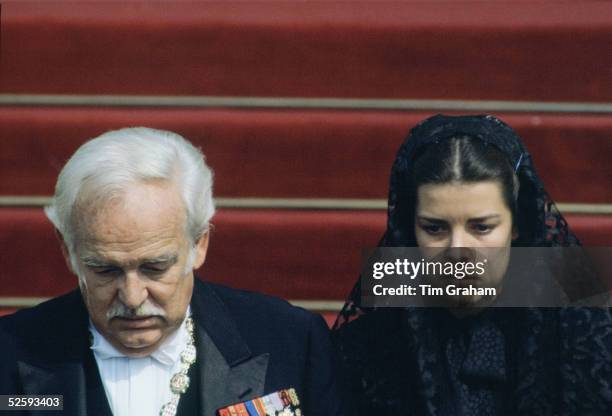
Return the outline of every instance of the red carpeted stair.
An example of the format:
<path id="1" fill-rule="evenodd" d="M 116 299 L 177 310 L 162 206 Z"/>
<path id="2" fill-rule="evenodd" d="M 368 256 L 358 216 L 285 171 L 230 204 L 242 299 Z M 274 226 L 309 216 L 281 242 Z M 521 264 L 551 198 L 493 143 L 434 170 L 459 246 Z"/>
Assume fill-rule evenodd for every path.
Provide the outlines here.
<path id="1" fill-rule="evenodd" d="M 128 126 L 142 125 L 172 130 L 183 134 L 202 148 L 216 174 L 215 193 L 222 197 L 321 198 L 386 198 L 389 172 L 396 150 L 406 137 L 409 128 L 433 113 L 311 110 L 248 110 L 65 108 L 36 108 L 0 107 L 0 195 L 52 195 L 57 174 L 67 159 L 83 142 L 108 130 Z M 539 173 L 554 198 L 561 202 L 612 203 L 612 166 L 609 161 L 612 154 L 612 117 L 592 115 L 499 114 L 521 134 L 536 163 Z"/>
<path id="2" fill-rule="evenodd" d="M 610 80 L 611 55 L 607 52 L 612 34 L 612 10 L 606 1 L 446 1 L 319 1 L 297 2 L 273 1 L 233 1 L 187 2 L 159 1 L 91 2 L 57 1 L 3 1 L 1 91 L 20 93 L 272 96 L 483 99 L 533 101 L 611 101 Z"/>
<path id="3" fill-rule="evenodd" d="M 612 245 L 612 55 L 607 53 L 612 35 L 612 7 L 605 1 L 373 1 L 243 2 L 127 1 L 123 2 L 3 1 L 0 52 L 0 314 L 14 309 L 15 299 L 54 296 L 76 286 L 75 278 L 67 272 L 51 227 L 38 204 L 28 196 L 51 196 L 56 176 L 68 157 L 81 143 L 110 129 L 141 125 L 177 131 L 201 146 L 216 174 L 215 196 L 225 198 L 273 198 L 304 205 L 298 210 L 261 208 L 219 210 L 208 259 L 201 273 L 204 278 L 301 301 L 342 301 L 359 272 L 361 249 L 375 245 L 385 228 L 385 210 L 320 210 L 304 208 L 317 198 L 385 200 L 393 155 L 411 127 L 435 112 L 466 113 L 474 102 L 493 112 L 518 130 L 533 155 L 539 173 L 554 198 L 572 208 L 567 220 L 586 245 Z M 172 96 L 195 97 L 203 96 L 243 97 L 252 108 L 196 106 L 181 106 Z M 268 107 L 253 102 L 263 97 L 313 98 L 314 108 Z M 416 110 L 372 109 L 387 99 L 414 100 Z M 330 110 L 321 99 L 369 99 L 369 110 L 359 109 L 356 101 L 347 100 L 344 110 Z M 148 107 L 123 104 L 121 95 L 143 96 L 167 103 Z M 459 100 L 434 112 L 430 99 Z M 85 94 L 83 106 L 70 105 L 65 98 Z M 52 94 L 53 105 L 33 105 L 44 94 Z M 515 111 L 503 110 L 499 100 L 527 102 L 514 104 Z M 108 106 L 94 106 L 92 100 L 109 95 Z M 550 110 L 555 101 L 565 105 L 563 112 Z M 549 110 L 530 111 L 530 103 Z"/>

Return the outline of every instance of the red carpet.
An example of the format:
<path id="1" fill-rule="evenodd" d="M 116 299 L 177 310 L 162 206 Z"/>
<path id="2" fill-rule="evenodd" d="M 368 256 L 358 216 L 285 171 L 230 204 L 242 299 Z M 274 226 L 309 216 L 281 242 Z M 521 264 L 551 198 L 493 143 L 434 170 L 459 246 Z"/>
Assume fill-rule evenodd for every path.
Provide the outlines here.
<path id="1" fill-rule="evenodd" d="M 612 97 L 610 78 L 612 55 L 608 53 L 612 31 L 612 8 L 604 1 L 528 1 L 461 1 L 332 2 L 328 1 L 289 2 L 280 1 L 156 2 L 135 1 L 115 2 L 35 2 L 4 1 L 2 9 L 2 92 L 20 93 L 278 96 L 481 99 L 532 101 L 610 101 Z"/>
<path id="2" fill-rule="evenodd" d="M 0 195 L 52 195 L 57 174 L 65 162 L 81 143 L 108 130 L 127 126 L 142 125 L 173 130 L 183 134 L 202 147 L 216 175 L 215 193 L 221 197 L 329 198 L 387 198 L 388 178 L 395 153 L 412 126 L 432 113 L 353 111 L 329 111 L 142 109 L 25 108 L 6 107 L 0 110 Z M 503 118 L 522 135 L 535 160 L 538 171 L 556 201 L 569 202 L 612 203 L 612 139 L 612 116 L 500 114 Z"/>

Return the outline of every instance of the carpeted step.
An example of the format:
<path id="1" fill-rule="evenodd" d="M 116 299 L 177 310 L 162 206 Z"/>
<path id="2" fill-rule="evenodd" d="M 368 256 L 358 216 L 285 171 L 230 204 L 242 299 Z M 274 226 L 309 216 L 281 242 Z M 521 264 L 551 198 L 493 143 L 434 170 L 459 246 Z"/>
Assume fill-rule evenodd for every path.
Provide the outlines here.
<path id="1" fill-rule="evenodd" d="M 388 178 L 395 153 L 412 126 L 432 113 L 417 112 L 329 111 L 155 109 L 0 107 L 0 195 L 52 195 L 57 174 L 67 159 L 86 139 L 97 136 L 107 130 L 128 126 L 142 125 L 172 130 L 181 133 L 201 146 L 216 174 L 215 192 L 218 197 L 327 198 L 387 198 Z M 564 202 L 612 203 L 612 116 L 535 114 L 500 114 L 499 116 L 519 131 L 535 160 L 537 169 L 555 200 Z"/>
<path id="2" fill-rule="evenodd" d="M 612 29 L 612 8 L 604 1 L 565 2 L 462 1 L 351 2 L 333 1 L 286 2 L 282 1 L 224 1 L 190 2 L 146 1 L 96 2 L 7 0 L 2 5 L 2 28 L 1 91 L 14 93 L 272 96 L 487 99 L 491 100 L 611 102 L 612 85 L 609 81 L 612 55 L 608 53 Z"/>
<path id="3" fill-rule="evenodd" d="M 215 225 L 206 262 L 199 274 L 203 279 L 280 296 L 288 299 L 341 300 L 346 297 L 359 273 L 362 250 L 376 245 L 384 230 L 386 214 L 382 211 L 304 211 L 282 210 L 230 210 L 220 211 L 213 221 Z M 39 297 L 56 295 L 76 287 L 76 278 L 68 272 L 51 225 L 46 219 L 41 209 L 25 208 L 1 208 L 0 213 L 0 250 L 2 254 L 0 269 L 0 296 Z M 612 215 L 567 215 L 568 222 L 585 245 L 612 246 Z"/>
<path id="4" fill-rule="evenodd" d="M 0 306 L 0 316 L 7 315 L 14 313 L 17 309 L 18 308 L 1 308 Z M 326 320 L 328 320 L 328 319 L 325 315 Z M 333 322 L 332 323 L 333 325 Z"/>

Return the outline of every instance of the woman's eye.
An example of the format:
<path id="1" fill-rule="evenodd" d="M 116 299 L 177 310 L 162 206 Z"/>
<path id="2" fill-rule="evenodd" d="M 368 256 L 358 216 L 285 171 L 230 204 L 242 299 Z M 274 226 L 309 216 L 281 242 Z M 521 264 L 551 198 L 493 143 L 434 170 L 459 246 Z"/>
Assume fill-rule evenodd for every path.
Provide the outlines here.
<path id="1" fill-rule="evenodd" d="M 476 232 L 481 234 L 485 234 L 491 231 L 494 227 L 490 225 L 484 224 L 475 224 L 473 227 Z"/>
<path id="2" fill-rule="evenodd" d="M 440 234 L 440 233 L 444 232 L 444 227 L 440 225 L 433 224 L 429 224 L 427 225 L 422 225 L 423 230 L 428 233 L 434 235 Z"/>

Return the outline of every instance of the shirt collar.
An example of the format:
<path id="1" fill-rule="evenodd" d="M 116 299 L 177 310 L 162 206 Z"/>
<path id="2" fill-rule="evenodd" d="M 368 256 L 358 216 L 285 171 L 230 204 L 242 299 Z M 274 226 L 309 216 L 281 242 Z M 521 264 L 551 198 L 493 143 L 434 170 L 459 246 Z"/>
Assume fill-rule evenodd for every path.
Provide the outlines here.
<path id="1" fill-rule="evenodd" d="M 149 356 L 164 365 L 169 366 L 177 362 L 188 341 L 189 336 L 186 327 L 186 319 L 192 314 L 189 305 L 185 317 L 179 328 L 175 331 L 160 345 L 158 349 L 151 353 Z M 133 359 L 119 351 L 97 330 L 90 318 L 89 323 L 89 329 L 93 337 L 91 349 L 95 354 L 96 358 L 103 360 L 114 358 L 122 358 Z"/>

